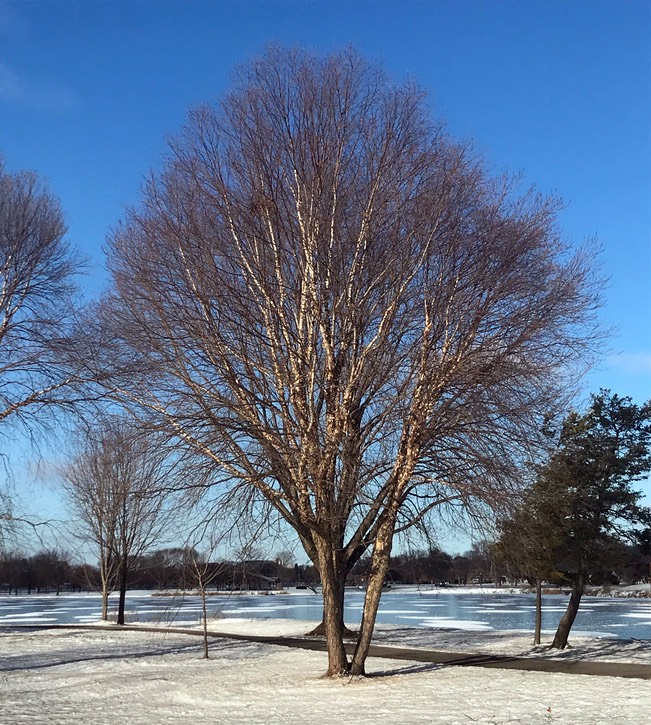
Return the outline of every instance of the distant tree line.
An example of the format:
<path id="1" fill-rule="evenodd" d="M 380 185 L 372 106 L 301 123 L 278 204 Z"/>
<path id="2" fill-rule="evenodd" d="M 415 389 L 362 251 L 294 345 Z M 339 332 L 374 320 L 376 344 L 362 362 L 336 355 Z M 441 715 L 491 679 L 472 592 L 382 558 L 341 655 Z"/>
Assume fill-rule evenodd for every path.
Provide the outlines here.
<path id="1" fill-rule="evenodd" d="M 18 553 L 6 553 L 0 557 L 0 591 L 9 594 L 36 594 L 69 591 L 81 591 L 92 587 L 93 575 L 95 567 L 82 564 L 73 564 L 69 555 L 63 552 L 49 551 L 42 551 L 28 557 Z"/>
<path id="2" fill-rule="evenodd" d="M 525 569 L 516 567 L 500 559 L 492 546 L 482 542 L 463 554 L 452 555 L 436 548 L 399 554 L 391 557 L 387 582 L 391 585 L 445 586 L 450 585 L 535 583 Z M 35 594 L 92 591 L 102 591 L 100 567 L 94 565 L 74 563 L 70 554 L 60 551 L 41 551 L 31 555 L 10 552 L 0 556 L 0 592 L 7 594 Z M 318 587 L 318 572 L 313 565 L 291 565 L 275 559 L 233 560 L 217 560 L 204 562 L 208 590 L 230 591 L 275 589 L 295 586 Z M 130 587 L 136 589 L 179 591 L 194 590 L 197 586 L 192 561 L 202 561 L 204 557 L 189 547 L 173 547 L 159 549 L 137 558 L 133 565 Z M 590 585 L 613 585 L 647 580 L 649 569 L 648 545 L 638 544 L 623 547 L 615 566 L 596 568 L 590 578 Z M 364 557 L 348 576 L 347 586 L 365 587 L 371 564 L 370 559 Z M 550 585 L 565 583 L 564 579 L 555 579 Z"/>
<path id="3" fill-rule="evenodd" d="M 524 567 L 518 567 L 506 562 L 492 544 L 483 541 L 463 554 L 451 555 L 439 549 L 392 556 L 387 579 L 388 584 L 405 585 L 476 585 L 493 584 L 497 585 L 526 584 L 534 586 L 535 582 Z M 629 584 L 641 581 L 647 581 L 649 573 L 649 546 L 643 543 L 620 547 L 616 560 L 604 561 L 602 566 L 595 566 L 588 583 L 597 586 Z M 362 559 L 354 569 L 349 580 L 363 586 L 370 564 L 368 559 Z M 552 587 L 568 584 L 569 579 L 559 576 L 546 581 Z"/>
<path id="4" fill-rule="evenodd" d="M 70 555 L 64 552 L 42 551 L 30 556 L 17 553 L 6 553 L 0 556 L 0 592 L 11 594 L 36 594 L 102 590 L 102 574 L 99 566 L 73 563 Z M 205 563 L 205 577 L 210 589 L 225 590 L 252 590 L 275 589 L 302 583 L 312 586 L 319 580 L 316 571 L 312 566 L 285 566 L 277 561 L 260 559 L 235 561 L 217 560 Z M 197 585 L 193 562 L 203 560 L 199 552 L 187 547 L 161 549 L 136 557 L 131 566 L 130 589 L 168 590 L 194 590 Z"/>

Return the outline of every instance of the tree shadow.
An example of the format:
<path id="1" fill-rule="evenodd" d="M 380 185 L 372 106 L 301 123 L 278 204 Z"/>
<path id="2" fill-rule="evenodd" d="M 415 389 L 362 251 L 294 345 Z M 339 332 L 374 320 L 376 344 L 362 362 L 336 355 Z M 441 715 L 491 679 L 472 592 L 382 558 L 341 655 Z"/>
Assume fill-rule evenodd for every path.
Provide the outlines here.
<path id="1" fill-rule="evenodd" d="M 32 670 L 40 670 L 95 661 L 127 660 L 190 653 L 203 654 L 203 643 L 199 641 L 188 644 L 160 644 L 156 646 L 142 646 L 134 650 L 111 653 L 105 652 L 99 654 L 89 653 L 87 655 L 71 656 L 69 652 L 63 652 L 59 655 L 50 652 L 46 653 L 40 652 L 12 655 L 0 658 L 0 672 L 10 672 Z M 228 650 L 241 649 L 241 642 L 225 642 L 219 644 L 219 652 L 220 656 L 228 652 Z"/>
<path id="2" fill-rule="evenodd" d="M 486 666 L 498 668 L 521 660 L 521 658 L 516 657 L 475 654 L 470 654 L 457 657 L 452 657 L 439 662 L 430 662 L 419 664 L 411 664 L 384 670 L 377 670 L 366 675 L 368 678 L 414 674 L 444 669 L 450 667 L 459 667 Z"/>
<path id="3" fill-rule="evenodd" d="M 532 650 L 531 656 L 559 659 L 603 660 L 610 658 L 622 662 L 622 653 L 625 652 L 627 656 L 638 653 L 651 659 L 651 641 L 646 640 L 607 638 L 592 639 L 588 642 L 570 639 L 569 646 L 562 650 L 552 649 L 551 645 L 541 645 Z"/>

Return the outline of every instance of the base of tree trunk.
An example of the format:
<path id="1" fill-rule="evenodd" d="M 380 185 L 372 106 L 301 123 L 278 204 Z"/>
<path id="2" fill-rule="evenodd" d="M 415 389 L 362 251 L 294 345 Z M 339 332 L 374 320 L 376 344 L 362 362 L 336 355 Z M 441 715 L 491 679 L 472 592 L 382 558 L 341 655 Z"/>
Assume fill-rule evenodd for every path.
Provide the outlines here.
<path id="1" fill-rule="evenodd" d="M 323 621 L 312 630 L 307 632 L 305 636 L 321 637 L 325 637 L 325 624 Z M 359 632 L 350 629 L 343 624 L 343 637 L 346 639 L 357 639 Z"/>
<path id="2" fill-rule="evenodd" d="M 568 643 L 568 639 L 571 628 L 575 620 L 580 604 L 584 589 L 585 576 L 581 572 L 573 582 L 572 589 L 566 611 L 559 622 L 558 627 L 551 645 L 551 649 L 565 649 Z"/>

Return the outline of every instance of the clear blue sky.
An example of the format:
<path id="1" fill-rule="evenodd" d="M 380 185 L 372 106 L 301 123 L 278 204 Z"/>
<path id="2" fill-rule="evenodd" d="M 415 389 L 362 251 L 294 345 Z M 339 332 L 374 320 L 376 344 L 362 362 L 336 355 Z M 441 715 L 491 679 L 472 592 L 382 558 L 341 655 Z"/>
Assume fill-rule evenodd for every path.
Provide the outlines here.
<path id="1" fill-rule="evenodd" d="M 568 238 L 577 243 L 596 234 L 603 247 L 603 269 L 611 280 L 601 318 L 619 331 L 610 343 L 611 353 L 586 380 L 586 392 L 606 386 L 641 403 L 651 397 L 651 4 L 648 0 L 502 1 L 308 1 L 82 1 L 0 2 L 0 150 L 10 170 L 32 168 L 48 178 L 67 215 L 70 239 L 90 257 L 96 269 L 85 287 L 90 294 L 104 283 L 101 248 L 108 230 L 119 219 L 123 206 L 135 201 L 144 175 L 160 164 L 168 136 L 178 131 L 191 104 L 217 99 L 228 87 L 232 68 L 261 51 L 269 42 L 305 46 L 324 54 L 350 44 L 398 78 L 413 77 L 428 91 L 433 115 L 445 118 L 452 135 L 476 142 L 495 171 L 520 171 L 543 191 L 559 193 L 569 204 L 561 219 Z"/>

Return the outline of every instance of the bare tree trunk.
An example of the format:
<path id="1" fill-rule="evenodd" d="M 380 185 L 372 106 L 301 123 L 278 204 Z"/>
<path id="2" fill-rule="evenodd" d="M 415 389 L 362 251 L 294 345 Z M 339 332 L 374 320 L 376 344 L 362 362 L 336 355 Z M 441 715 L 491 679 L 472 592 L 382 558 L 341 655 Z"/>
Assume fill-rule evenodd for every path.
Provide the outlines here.
<path id="1" fill-rule="evenodd" d="M 127 585 L 128 569 L 128 559 L 125 557 L 121 564 L 120 575 L 120 582 L 119 597 L 118 610 L 117 625 L 125 625 L 125 605 Z"/>
<path id="2" fill-rule="evenodd" d="M 320 623 L 314 628 L 308 632 L 304 636 L 325 637 L 325 615 L 323 615 Z M 342 620 L 341 625 L 344 639 L 352 639 L 358 637 L 360 631 L 353 630 L 346 626 L 345 622 L 342 615 Z M 343 611 L 343 603 L 342 605 L 342 613 Z"/>
<path id="3" fill-rule="evenodd" d="M 107 585 L 103 585 L 102 590 L 102 602 L 101 621 L 108 621 L 108 601 L 109 593 Z"/>
<path id="4" fill-rule="evenodd" d="M 384 524 L 378 532 L 371 559 L 371 571 L 369 577 L 365 599 L 361 625 L 357 643 L 353 657 L 350 671 L 351 675 L 365 675 L 365 662 L 369 651 L 383 587 L 388 569 L 395 523 L 393 519 Z"/>
<path id="5" fill-rule="evenodd" d="M 341 626 L 344 638 L 348 638 L 349 639 L 358 636 L 358 632 L 350 629 L 346 626 L 344 618 L 345 596 L 345 581 L 344 585 L 339 588 L 338 592 L 341 600 L 338 606 L 341 613 Z M 315 628 L 308 632 L 306 636 L 316 636 L 325 637 L 326 632 L 325 625 L 325 606 L 324 608 L 321 621 Z"/>
<path id="6" fill-rule="evenodd" d="M 569 634 L 576 617 L 584 590 L 585 581 L 583 572 L 579 572 L 573 582 L 572 589 L 566 612 L 565 612 L 560 621 L 552 644 L 552 648 L 564 649 L 567 645 Z"/>
<path id="7" fill-rule="evenodd" d="M 340 592 L 341 599 L 340 608 L 342 615 L 341 625 L 343 633 L 344 639 L 356 639 L 360 635 L 358 631 L 352 630 L 346 626 L 344 618 L 345 594 L 345 584 L 347 576 L 350 572 L 355 564 L 359 561 L 365 549 L 359 548 L 346 562 L 345 568 L 346 574 L 343 578 L 344 580 Z M 325 636 L 325 614 L 323 614 L 321 622 L 312 630 L 306 636 Z"/>
<path id="8" fill-rule="evenodd" d="M 322 541 L 317 547 L 323 599 L 323 620 L 328 656 L 328 663 L 327 676 L 338 676 L 347 674 L 349 670 L 349 665 L 344 645 L 343 609 L 345 581 L 337 567 L 336 558 L 328 542 Z"/>
<path id="9" fill-rule="evenodd" d="M 102 600 L 101 621 L 108 621 L 108 601 L 110 590 L 111 590 L 110 579 L 108 572 L 108 567 L 103 554 L 101 554 L 100 561 L 100 576 L 102 591 Z"/>
<path id="10" fill-rule="evenodd" d="M 203 635 L 204 655 L 204 659 L 208 659 L 209 657 L 208 636 L 207 619 L 206 587 L 203 585 L 200 589 L 202 604 Z"/>
<path id="11" fill-rule="evenodd" d="M 535 620 L 534 645 L 539 645 L 541 641 L 542 607 L 542 584 L 540 578 L 536 578 L 536 601 Z"/>

